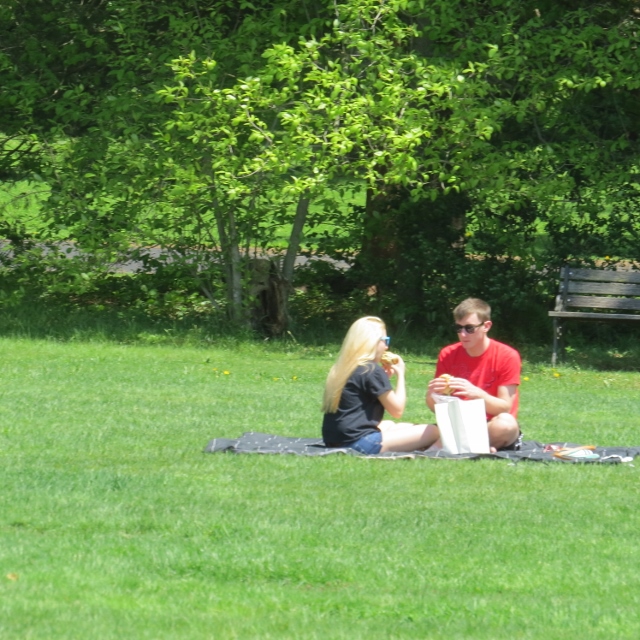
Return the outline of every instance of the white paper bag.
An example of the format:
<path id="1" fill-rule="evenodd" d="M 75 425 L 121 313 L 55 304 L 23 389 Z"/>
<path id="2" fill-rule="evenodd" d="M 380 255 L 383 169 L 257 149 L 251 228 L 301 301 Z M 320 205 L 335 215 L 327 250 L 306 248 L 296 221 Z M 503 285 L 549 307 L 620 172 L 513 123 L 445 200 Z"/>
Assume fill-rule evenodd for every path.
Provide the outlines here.
<path id="1" fill-rule="evenodd" d="M 436 400 L 435 409 L 436 419 L 439 430 L 443 450 L 453 454 L 464 453 L 490 453 L 485 403 L 483 399 L 468 400 L 464 401 L 454 397 L 446 396 L 439 396 Z"/>

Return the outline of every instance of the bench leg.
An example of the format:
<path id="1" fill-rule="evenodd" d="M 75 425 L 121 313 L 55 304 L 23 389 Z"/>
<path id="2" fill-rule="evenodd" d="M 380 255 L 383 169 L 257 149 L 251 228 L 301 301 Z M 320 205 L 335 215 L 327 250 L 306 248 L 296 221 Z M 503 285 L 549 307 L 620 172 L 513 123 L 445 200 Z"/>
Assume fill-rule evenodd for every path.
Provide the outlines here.
<path id="1" fill-rule="evenodd" d="M 557 363 L 558 359 L 558 352 L 562 351 L 563 347 L 562 332 L 562 325 L 558 318 L 554 318 L 553 325 L 553 345 L 552 362 L 552 366 L 555 367 Z"/>

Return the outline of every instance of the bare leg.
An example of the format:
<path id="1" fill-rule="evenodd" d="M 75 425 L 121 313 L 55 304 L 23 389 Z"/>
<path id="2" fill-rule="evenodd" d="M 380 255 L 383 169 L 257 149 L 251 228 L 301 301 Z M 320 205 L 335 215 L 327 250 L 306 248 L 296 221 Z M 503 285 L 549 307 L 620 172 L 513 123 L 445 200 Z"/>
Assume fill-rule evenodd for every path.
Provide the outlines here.
<path id="1" fill-rule="evenodd" d="M 379 424 L 382 435 L 382 445 L 381 452 L 393 451 L 404 452 L 427 448 L 439 438 L 439 432 L 437 426 L 433 424 L 423 424 L 417 425 L 409 423 L 394 423 L 390 421 L 384 421 Z"/>
<path id="2" fill-rule="evenodd" d="M 496 450 L 509 445 L 515 442 L 519 435 L 520 431 L 517 420 L 510 413 L 500 413 L 488 422 L 488 427 L 490 446 Z"/>
<path id="3" fill-rule="evenodd" d="M 378 424 L 378 428 L 382 433 L 389 432 L 395 430 L 399 428 L 405 428 L 415 426 L 413 423 L 403 422 L 395 422 L 392 420 L 383 420 Z"/>

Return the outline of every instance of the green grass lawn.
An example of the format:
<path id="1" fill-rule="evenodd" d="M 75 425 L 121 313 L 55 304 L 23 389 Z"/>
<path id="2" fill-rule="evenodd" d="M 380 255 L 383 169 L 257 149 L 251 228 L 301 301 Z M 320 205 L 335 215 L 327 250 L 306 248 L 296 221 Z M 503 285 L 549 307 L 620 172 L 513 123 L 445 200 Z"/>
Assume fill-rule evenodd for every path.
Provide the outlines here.
<path id="1" fill-rule="evenodd" d="M 511 464 L 506 461 L 374 460 L 351 457 L 308 458 L 201 453 L 208 440 L 256 430 L 295 436 L 319 435 L 321 386 L 332 360 L 329 349 L 242 344 L 205 348 L 121 345 L 105 342 L 62 342 L 1 338 L 2 384 L 0 395 L 0 638 L 198 639 L 203 638 L 633 638 L 640 637 L 640 518 L 637 507 L 639 468 L 633 465 Z M 640 373 L 525 365 L 520 415 L 527 439 L 606 445 L 640 445 L 636 412 Z M 432 417 L 423 402 L 424 389 L 434 369 L 435 355 L 408 355 L 409 406 L 404 418 L 420 422 Z"/>

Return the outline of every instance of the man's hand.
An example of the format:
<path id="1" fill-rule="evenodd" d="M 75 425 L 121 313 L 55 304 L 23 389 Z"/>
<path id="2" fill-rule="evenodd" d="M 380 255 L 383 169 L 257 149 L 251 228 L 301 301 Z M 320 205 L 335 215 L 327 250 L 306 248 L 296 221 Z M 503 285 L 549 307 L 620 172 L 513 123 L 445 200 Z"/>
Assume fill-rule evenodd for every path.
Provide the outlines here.
<path id="1" fill-rule="evenodd" d="M 428 385 L 428 395 L 450 395 L 458 397 L 466 396 L 468 399 L 485 398 L 486 394 L 480 389 L 472 384 L 467 380 L 462 378 L 449 377 L 447 378 L 439 377 L 431 380 Z"/>
<path id="2" fill-rule="evenodd" d="M 434 412 L 435 400 L 434 395 L 449 395 L 455 397 L 469 399 L 484 399 L 487 404 L 491 401 L 492 397 L 484 391 L 467 380 L 463 378 L 450 377 L 446 379 L 441 377 L 431 379 L 428 385 L 426 399 L 426 405 Z"/>
<path id="3" fill-rule="evenodd" d="M 462 378 L 454 378 L 449 378 L 448 386 L 451 390 L 451 395 L 455 397 L 464 397 L 467 399 L 487 399 L 488 395 L 487 393 L 467 380 Z"/>

